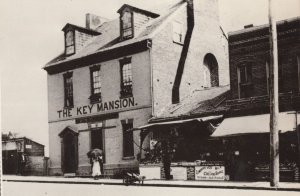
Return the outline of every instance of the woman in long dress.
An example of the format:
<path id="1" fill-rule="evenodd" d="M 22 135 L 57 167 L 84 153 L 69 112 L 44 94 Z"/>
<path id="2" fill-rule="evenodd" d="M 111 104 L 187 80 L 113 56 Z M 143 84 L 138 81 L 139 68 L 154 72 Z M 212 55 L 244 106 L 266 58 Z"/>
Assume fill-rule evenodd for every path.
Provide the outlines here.
<path id="1" fill-rule="evenodd" d="M 96 179 L 101 175 L 100 164 L 98 158 L 98 157 L 96 158 L 92 158 L 93 164 L 92 172 L 92 176 Z"/>

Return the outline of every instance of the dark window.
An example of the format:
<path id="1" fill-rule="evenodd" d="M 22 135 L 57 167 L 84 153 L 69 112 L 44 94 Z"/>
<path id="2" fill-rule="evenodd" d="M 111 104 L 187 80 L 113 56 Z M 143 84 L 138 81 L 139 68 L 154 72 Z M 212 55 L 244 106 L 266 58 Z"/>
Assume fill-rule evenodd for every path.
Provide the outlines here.
<path id="1" fill-rule="evenodd" d="M 133 137 L 133 131 L 131 130 L 129 130 L 133 128 L 133 122 L 132 120 L 128 120 L 128 122 L 122 121 L 123 135 L 123 157 L 133 157 L 134 155 Z"/>
<path id="2" fill-rule="evenodd" d="M 266 75 L 267 87 L 266 91 L 267 89 L 267 93 L 269 96 L 270 92 L 269 93 L 270 85 L 270 66 L 268 62 L 266 62 Z"/>
<path id="3" fill-rule="evenodd" d="M 204 64 L 203 69 L 204 85 L 202 86 L 207 87 L 214 87 L 219 86 L 218 65 L 218 63 L 214 55 L 210 53 L 206 55 L 205 55 L 203 64 Z"/>
<path id="4" fill-rule="evenodd" d="M 239 92 L 240 98 L 247 98 L 252 96 L 252 87 L 253 89 L 252 82 L 252 68 L 251 64 L 244 64 L 238 67 L 238 74 Z"/>
<path id="5" fill-rule="evenodd" d="M 93 149 L 97 148 L 103 150 L 103 144 L 102 129 L 92 129 L 91 134 L 91 149 Z"/>
<path id="6" fill-rule="evenodd" d="M 240 83 L 243 84 L 251 83 L 252 81 L 252 75 L 251 66 L 242 66 L 239 68 L 240 72 Z"/>
<path id="7" fill-rule="evenodd" d="M 300 56 L 297 56 L 297 63 L 298 67 L 297 65 L 298 71 L 298 75 L 297 73 L 298 79 L 298 92 L 300 92 Z"/>
<path id="8" fill-rule="evenodd" d="M 101 85 L 100 70 L 100 66 L 98 65 L 99 66 L 94 66 L 90 68 L 91 86 L 91 94 L 90 99 L 92 103 L 98 102 L 101 101 Z"/>
<path id="9" fill-rule="evenodd" d="M 127 58 L 120 61 L 121 69 L 121 97 L 127 97 L 132 96 L 132 71 L 131 58 Z"/>
<path id="10" fill-rule="evenodd" d="M 72 31 L 68 31 L 65 36 L 65 51 L 66 55 L 70 55 L 75 53 L 75 41 L 74 32 Z"/>
<path id="11" fill-rule="evenodd" d="M 103 136 L 103 132 L 102 128 L 95 128 L 97 129 L 92 129 L 91 132 L 91 149 L 97 149 L 95 148 L 102 150 L 104 153 L 104 147 Z M 103 155 L 103 161 L 105 156 L 103 153 L 104 157 Z"/>
<path id="12" fill-rule="evenodd" d="M 74 106 L 73 99 L 73 91 L 72 72 L 67 72 L 69 73 L 64 74 L 64 103 L 65 107 L 72 107 Z"/>
<path id="13" fill-rule="evenodd" d="M 132 13 L 128 11 L 124 11 L 121 17 L 121 30 L 122 38 L 125 39 L 132 38 L 133 36 L 133 26 L 132 21 L 133 23 L 132 17 Z"/>

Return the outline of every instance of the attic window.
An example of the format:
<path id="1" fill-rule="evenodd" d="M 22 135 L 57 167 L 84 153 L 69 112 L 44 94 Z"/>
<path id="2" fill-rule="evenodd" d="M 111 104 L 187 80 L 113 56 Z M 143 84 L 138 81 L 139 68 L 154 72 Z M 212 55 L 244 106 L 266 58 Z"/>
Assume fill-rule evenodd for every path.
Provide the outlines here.
<path id="1" fill-rule="evenodd" d="M 132 14 L 130 11 L 124 11 L 122 16 L 121 17 L 121 31 L 122 39 L 128 39 L 133 37 L 133 23 L 132 25 L 133 21 Z"/>
<path id="2" fill-rule="evenodd" d="M 66 55 L 70 55 L 75 53 L 75 42 L 74 31 L 70 30 L 66 32 L 65 39 L 65 53 Z"/>

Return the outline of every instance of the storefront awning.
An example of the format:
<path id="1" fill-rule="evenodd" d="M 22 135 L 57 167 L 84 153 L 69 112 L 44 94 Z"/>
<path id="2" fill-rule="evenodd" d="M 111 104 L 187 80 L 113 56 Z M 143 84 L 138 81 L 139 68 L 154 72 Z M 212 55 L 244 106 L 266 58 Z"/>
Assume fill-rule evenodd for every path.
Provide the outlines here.
<path id="1" fill-rule="evenodd" d="M 211 136 L 212 137 L 217 137 L 230 136 L 246 134 L 259 133 L 266 133 L 270 132 L 269 124 L 270 120 L 270 114 L 265 114 L 261 115 L 257 115 L 237 117 L 230 118 L 224 119 L 224 120 L 217 128 Z M 296 124 L 296 115 L 291 112 L 285 112 L 279 114 L 278 126 L 281 133 L 295 130 Z M 299 116 L 298 119 L 298 123 L 299 125 L 300 120 Z"/>
<path id="2" fill-rule="evenodd" d="M 206 122 L 206 121 L 219 119 L 223 117 L 223 115 L 220 115 L 216 116 L 211 116 L 199 118 L 188 119 L 184 120 L 168 121 L 166 122 L 154 123 L 142 126 L 138 128 L 137 129 L 137 130 L 141 130 L 148 129 L 159 126 L 172 125 L 178 125 L 186 123 L 189 123 L 194 121 L 199 122 Z"/>

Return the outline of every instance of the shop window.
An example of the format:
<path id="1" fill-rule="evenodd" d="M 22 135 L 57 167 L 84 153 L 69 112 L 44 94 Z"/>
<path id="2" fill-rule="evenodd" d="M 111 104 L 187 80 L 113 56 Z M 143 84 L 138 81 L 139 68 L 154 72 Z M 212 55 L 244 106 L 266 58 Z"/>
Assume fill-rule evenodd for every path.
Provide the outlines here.
<path id="1" fill-rule="evenodd" d="M 67 31 L 67 33 L 65 35 L 65 53 L 66 55 L 70 55 L 75 53 L 75 40 L 74 31 L 70 30 L 71 31 Z"/>
<path id="2" fill-rule="evenodd" d="M 252 96 L 252 65 L 248 63 L 249 64 L 242 64 L 242 65 L 238 67 L 238 75 L 239 93 L 239 97 L 242 98 L 247 98 Z"/>
<path id="3" fill-rule="evenodd" d="M 100 70 L 100 66 L 98 65 L 90 68 L 91 87 L 91 94 L 90 99 L 92 104 L 93 103 L 100 102 L 101 100 L 101 85 Z"/>
<path id="4" fill-rule="evenodd" d="M 133 37 L 133 16 L 132 12 L 128 11 L 124 11 L 121 17 L 121 33 L 122 39 L 128 39 Z"/>
<path id="5" fill-rule="evenodd" d="M 69 72 L 63 75 L 64 77 L 64 106 L 68 108 L 74 106 L 73 97 L 73 73 L 71 72 Z"/>
<path id="6" fill-rule="evenodd" d="M 208 88 L 210 87 L 214 87 L 219 86 L 218 66 L 218 63 L 214 55 L 212 54 L 207 54 L 206 56 L 205 54 L 203 65 L 203 74 L 204 84 L 203 86 Z"/>
<path id="7" fill-rule="evenodd" d="M 132 96 L 132 69 L 131 58 L 128 58 L 120 60 L 121 70 L 121 91 L 120 93 L 121 97 L 128 97 Z"/>
<path id="8" fill-rule="evenodd" d="M 183 24 L 181 22 L 175 21 L 173 23 L 173 41 L 177 43 L 183 44 L 183 39 L 184 41 L 183 34 Z"/>
<path id="9" fill-rule="evenodd" d="M 122 120 L 121 123 L 122 123 L 123 135 L 123 157 L 133 157 L 134 155 L 134 150 L 133 135 L 133 131 L 131 130 L 133 127 L 133 120 Z"/>

